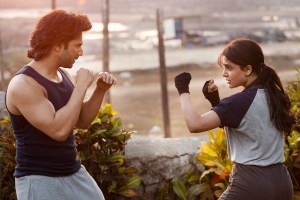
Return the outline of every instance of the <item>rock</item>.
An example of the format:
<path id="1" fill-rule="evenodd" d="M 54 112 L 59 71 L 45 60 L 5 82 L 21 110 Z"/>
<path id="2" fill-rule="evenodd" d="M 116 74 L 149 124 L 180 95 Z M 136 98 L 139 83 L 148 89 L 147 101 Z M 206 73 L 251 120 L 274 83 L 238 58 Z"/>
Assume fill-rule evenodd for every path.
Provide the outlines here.
<path id="1" fill-rule="evenodd" d="M 1 118 L 8 115 L 5 104 L 5 92 L 1 91 L 0 92 L 0 118 Z"/>
<path id="2" fill-rule="evenodd" d="M 172 138 L 156 138 L 148 137 L 140 138 L 141 137 L 131 139 L 126 146 L 125 153 L 128 165 L 138 168 L 138 173 L 142 179 L 142 183 L 138 189 L 138 193 L 142 195 L 142 199 L 155 199 L 158 191 L 161 189 L 163 184 L 186 173 L 190 170 L 199 170 L 203 171 L 204 167 L 196 160 L 196 155 L 199 150 L 199 147 L 202 141 L 207 140 L 207 137 L 194 137 Z"/>

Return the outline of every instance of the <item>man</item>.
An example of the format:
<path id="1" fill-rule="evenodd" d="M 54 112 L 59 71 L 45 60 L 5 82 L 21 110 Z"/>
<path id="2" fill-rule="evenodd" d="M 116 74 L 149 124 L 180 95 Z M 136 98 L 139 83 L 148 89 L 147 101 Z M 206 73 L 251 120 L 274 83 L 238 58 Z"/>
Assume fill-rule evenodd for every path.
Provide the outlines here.
<path id="1" fill-rule="evenodd" d="M 6 102 L 16 140 L 16 168 L 14 173 L 18 200 L 38 199 L 65 200 L 104 199 L 103 195 L 96 183 L 81 164 L 77 156 L 73 132 L 74 127 L 85 128 L 90 124 L 97 114 L 103 100 L 105 93 L 116 81 L 112 75 L 106 72 L 100 73 L 96 76 L 90 70 L 79 68 L 74 84 L 70 81 L 69 76 L 63 68 L 71 68 L 77 58 L 83 55 L 82 44 L 82 33 L 91 29 L 92 25 L 86 15 L 76 12 L 69 12 L 62 10 L 54 10 L 42 17 L 38 22 L 31 36 L 30 44 L 31 48 L 28 52 L 28 57 L 34 60 L 26 65 L 12 78 L 7 89 Z M 96 79 L 95 87 L 89 99 L 84 100 L 87 90 L 92 83 Z"/>

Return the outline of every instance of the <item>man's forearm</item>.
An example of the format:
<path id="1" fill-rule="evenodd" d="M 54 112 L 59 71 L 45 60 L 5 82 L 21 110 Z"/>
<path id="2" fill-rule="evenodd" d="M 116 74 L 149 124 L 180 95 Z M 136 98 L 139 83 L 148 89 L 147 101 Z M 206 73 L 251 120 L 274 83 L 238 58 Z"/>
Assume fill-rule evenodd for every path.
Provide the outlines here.
<path id="1" fill-rule="evenodd" d="M 83 102 L 83 103 L 80 114 L 79 119 L 77 123 L 76 127 L 81 128 L 87 128 L 90 124 L 95 118 L 98 113 L 103 101 L 105 95 L 105 91 L 95 89 L 91 96 L 87 101 Z"/>

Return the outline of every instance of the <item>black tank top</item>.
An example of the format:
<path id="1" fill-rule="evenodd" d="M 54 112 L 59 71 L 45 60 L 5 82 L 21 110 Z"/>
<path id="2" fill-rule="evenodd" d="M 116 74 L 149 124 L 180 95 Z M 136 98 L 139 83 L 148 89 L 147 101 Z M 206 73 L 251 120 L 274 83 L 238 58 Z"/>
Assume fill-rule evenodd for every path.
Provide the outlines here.
<path id="1" fill-rule="evenodd" d="M 56 141 L 34 127 L 21 115 L 15 115 L 9 112 L 9 113 L 16 140 L 16 163 L 17 163 L 14 174 L 15 177 L 20 177 L 28 175 L 42 175 L 54 177 L 71 175 L 79 170 L 81 163 L 77 156 L 77 152 L 73 132 L 71 132 L 68 138 L 63 142 Z M 41 75 L 29 66 L 25 66 L 16 74 L 24 74 L 31 77 L 46 89 L 49 101 L 52 103 L 56 111 L 66 105 L 72 93 L 74 87 L 72 83 L 63 71 L 59 69 L 63 79 L 63 81 L 59 83 L 52 82 Z M 39 114 L 43 116 L 43 113 Z"/>

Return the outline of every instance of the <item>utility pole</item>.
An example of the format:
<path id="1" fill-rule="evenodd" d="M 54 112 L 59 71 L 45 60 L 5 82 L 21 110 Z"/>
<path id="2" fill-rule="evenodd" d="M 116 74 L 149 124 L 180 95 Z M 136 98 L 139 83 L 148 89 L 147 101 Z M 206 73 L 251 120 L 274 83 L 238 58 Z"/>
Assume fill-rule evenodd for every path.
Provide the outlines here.
<path id="1" fill-rule="evenodd" d="M 3 52 L 2 43 L 2 39 L 1 30 L 0 33 L 0 80 L 1 78 L 0 90 L 5 90 L 6 84 L 6 82 L 4 74 L 5 68 Z M 1 28 L 1 20 L 0 22 L 0 30 Z"/>
<path id="2" fill-rule="evenodd" d="M 5 84 L 4 69 L 3 53 L 2 46 L 2 42 L 1 31 L 0 34 L 0 77 L 1 81 L 0 90 L 4 90 Z"/>
<path id="3" fill-rule="evenodd" d="M 103 43 L 102 47 L 103 47 L 102 51 L 103 67 L 103 71 L 107 72 L 111 71 L 109 69 L 109 27 L 108 29 L 109 23 L 109 0 L 103 0 L 102 8 L 103 34 Z M 111 102 L 110 98 L 110 94 L 109 89 L 106 93 L 105 99 L 106 103 L 110 103 Z"/>
<path id="4" fill-rule="evenodd" d="M 160 75 L 161 81 L 162 101 L 163 117 L 164 129 L 165 137 L 167 138 L 171 137 L 170 128 L 169 109 L 168 100 L 167 81 L 166 69 L 165 60 L 165 52 L 163 34 L 162 19 L 163 19 L 162 15 L 163 15 L 161 10 L 157 9 L 157 22 L 158 42 L 158 49 L 160 65 Z"/>
<path id="5" fill-rule="evenodd" d="M 56 0 L 51 0 L 51 6 L 52 10 L 56 9 Z"/>

